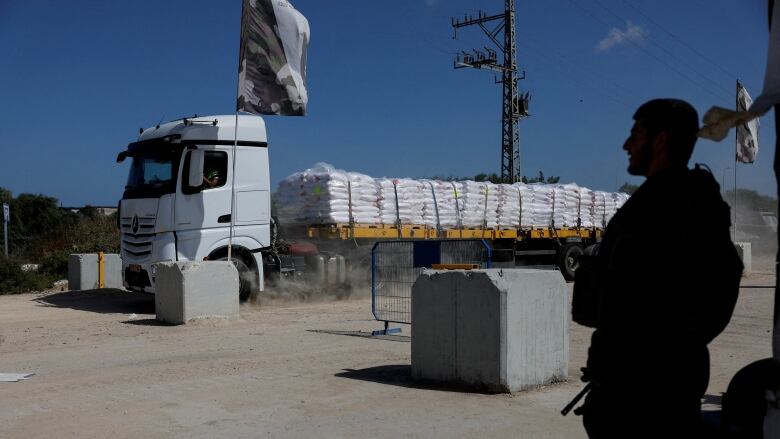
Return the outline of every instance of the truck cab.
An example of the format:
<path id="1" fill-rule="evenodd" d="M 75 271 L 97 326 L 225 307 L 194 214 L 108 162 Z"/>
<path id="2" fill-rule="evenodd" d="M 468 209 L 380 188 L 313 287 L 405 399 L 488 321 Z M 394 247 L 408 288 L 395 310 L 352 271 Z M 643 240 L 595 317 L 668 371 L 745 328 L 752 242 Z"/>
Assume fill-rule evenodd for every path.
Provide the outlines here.
<path id="1" fill-rule="evenodd" d="M 151 293 L 155 291 L 155 263 L 171 261 L 227 260 L 231 221 L 233 225 L 232 260 L 239 271 L 242 300 L 252 292 L 264 289 L 263 253 L 271 247 L 271 216 L 269 164 L 265 123 L 261 117 L 248 115 L 228 115 L 186 118 L 141 130 L 139 138 L 118 155 L 117 162 L 131 160 L 127 181 L 119 207 L 119 224 L 121 235 L 121 254 L 124 283 L 129 290 Z"/>

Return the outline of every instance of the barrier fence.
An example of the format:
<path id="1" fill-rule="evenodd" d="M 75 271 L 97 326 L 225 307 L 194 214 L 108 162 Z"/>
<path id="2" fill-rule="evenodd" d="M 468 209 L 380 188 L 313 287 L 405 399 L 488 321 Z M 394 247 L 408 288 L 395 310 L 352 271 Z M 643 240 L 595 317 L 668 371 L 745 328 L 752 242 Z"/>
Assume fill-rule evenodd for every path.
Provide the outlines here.
<path id="1" fill-rule="evenodd" d="M 384 331 L 374 331 L 374 334 L 387 334 L 401 331 L 399 329 L 389 329 L 389 323 L 411 324 L 411 290 L 413 284 L 424 269 L 431 268 L 433 264 L 472 264 L 482 268 L 491 268 L 492 250 L 485 240 L 426 240 L 424 241 L 381 241 L 376 243 L 372 249 L 371 259 L 372 263 L 372 311 L 376 320 L 386 323 Z"/>

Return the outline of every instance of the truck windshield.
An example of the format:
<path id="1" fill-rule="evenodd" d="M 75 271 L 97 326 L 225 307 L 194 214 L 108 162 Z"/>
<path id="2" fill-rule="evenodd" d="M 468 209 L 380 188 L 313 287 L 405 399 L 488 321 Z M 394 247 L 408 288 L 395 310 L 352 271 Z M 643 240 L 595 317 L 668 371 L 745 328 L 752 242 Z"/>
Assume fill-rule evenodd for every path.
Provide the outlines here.
<path id="1" fill-rule="evenodd" d="M 173 182 L 173 162 L 172 157 L 156 156 L 138 156 L 133 159 L 125 189 L 160 188 Z"/>
<path id="2" fill-rule="evenodd" d="M 176 181 L 180 151 L 169 147 L 164 149 L 158 148 L 136 148 L 129 148 L 129 155 L 132 159 L 123 198 L 155 198 L 165 194 L 174 193 L 176 188 Z"/>

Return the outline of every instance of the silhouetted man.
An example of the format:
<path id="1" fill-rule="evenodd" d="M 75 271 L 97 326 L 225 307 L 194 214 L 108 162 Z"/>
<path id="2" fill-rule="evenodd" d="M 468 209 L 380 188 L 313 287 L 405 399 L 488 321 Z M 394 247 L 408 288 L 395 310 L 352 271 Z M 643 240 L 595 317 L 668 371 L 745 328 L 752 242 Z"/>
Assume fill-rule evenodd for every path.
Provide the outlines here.
<path id="1" fill-rule="evenodd" d="M 742 266 L 729 235 L 730 212 L 711 173 L 699 167 L 688 169 L 687 165 L 697 140 L 698 118 L 696 110 L 686 102 L 672 99 L 659 99 L 644 103 L 634 115 L 635 122 L 623 148 L 628 153 L 630 174 L 647 178 L 609 223 L 595 259 L 596 298 L 593 335 L 584 379 L 592 384 L 584 405 L 577 412 L 583 414 L 583 422 L 590 437 L 695 437 L 699 430 L 701 399 L 709 382 L 709 354 L 706 345 L 725 328 L 733 311 Z"/>

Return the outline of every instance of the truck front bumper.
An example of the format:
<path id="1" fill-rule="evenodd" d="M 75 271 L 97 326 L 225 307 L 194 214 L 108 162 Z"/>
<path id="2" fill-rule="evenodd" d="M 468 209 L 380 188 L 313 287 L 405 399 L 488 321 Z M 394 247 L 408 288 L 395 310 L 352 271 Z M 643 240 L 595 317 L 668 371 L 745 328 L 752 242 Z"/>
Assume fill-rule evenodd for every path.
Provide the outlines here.
<path id="1" fill-rule="evenodd" d="M 175 237 L 173 233 L 161 233 L 154 237 L 151 248 L 151 254 L 142 260 L 129 255 L 125 257 L 126 253 L 122 252 L 123 260 L 123 268 L 124 284 L 127 289 L 138 292 L 151 293 L 155 293 L 155 278 L 156 272 L 154 264 L 162 262 L 177 261 Z"/>

